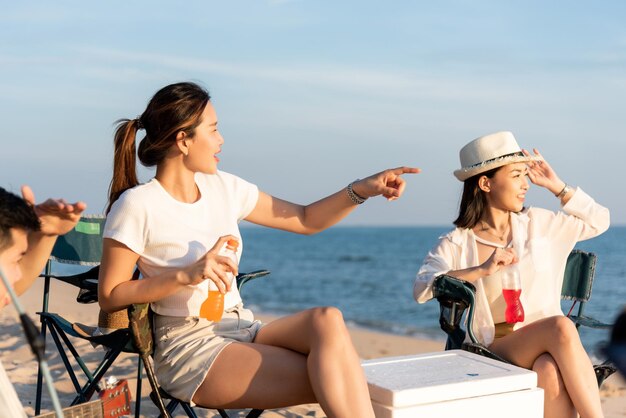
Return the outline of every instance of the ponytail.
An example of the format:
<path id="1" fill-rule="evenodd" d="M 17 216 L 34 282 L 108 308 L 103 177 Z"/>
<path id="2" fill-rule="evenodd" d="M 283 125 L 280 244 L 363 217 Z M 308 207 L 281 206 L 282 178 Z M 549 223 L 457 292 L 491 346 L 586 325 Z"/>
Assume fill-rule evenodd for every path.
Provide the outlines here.
<path id="1" fill-rule="evenodd" d="M 109 189 L 109 201 L 106 213 L 108 214 L 113 204 L 123 192 L 139 184 L 136 169 L 136 163 L 137 157 L 145 167 L 150 167 L 160 164 L 166 157 L 173 144 L 175 144 L 178 132 L 185 132 L 188 138 L 193 138 L 197 127 L 201 122 L 201 115 L 210 99 L 209 93 L 198 84 L 187 82 L 167 85 L 157 92 L 150 101 L 146 109 L 141 116 L 134 120 L 124 119 L 118 120 L 114 140 L 114 160 L 113 175 Z M 139 129 L 145 129 L 146 134 L 136 150 L 135 143 L 136 134 Z"/>
<path id="2" fill-rule="evenodd" d="M 106 213 L 108 214 L 113 204 L 125 190 L 129 189 L 139 184 L 136 169 L 136 156 L 135 139 L 137 132 L 141 125 L 138 119 L 131 120 L 127 119 L 122 119 L 117 121 L 117 127 L 114 138 L 114 161 L 113 174 L 109 189 L 109 201 Z"/>

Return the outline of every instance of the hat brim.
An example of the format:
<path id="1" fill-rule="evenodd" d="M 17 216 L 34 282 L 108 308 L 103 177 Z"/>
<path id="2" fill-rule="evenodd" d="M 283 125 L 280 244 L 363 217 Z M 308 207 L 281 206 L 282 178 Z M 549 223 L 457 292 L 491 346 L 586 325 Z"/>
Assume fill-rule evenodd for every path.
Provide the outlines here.
<path id="1" fill-rule="evenodd" d="M 482 164 L 460 169 L 454 171 L 454 175 L 459 181 L 464 181 L 474 176 L 490 170 L 510 164 L 523 162 L 538 161 L 543 160 L 539 157 L 535 156 L 506 156 L 494 159 Z"/>

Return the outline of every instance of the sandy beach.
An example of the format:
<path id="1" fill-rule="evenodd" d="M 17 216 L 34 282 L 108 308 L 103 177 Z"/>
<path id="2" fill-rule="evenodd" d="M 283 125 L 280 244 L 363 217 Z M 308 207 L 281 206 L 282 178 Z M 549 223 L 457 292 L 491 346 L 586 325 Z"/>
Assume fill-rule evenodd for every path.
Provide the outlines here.
<path id="1" fill-rule="evenodd" d="M 4 336 L 0 342 L 0 355 L 4 366 L 29 416 L 34 416 L 35 393 L 37 364 L 22 335 L 22 330 L 15 309 L 11 306 L 0 311 L 0 320 Z M 391 356 L 430 352 L 443 350 L 443 342 L 419 339 L 377 332 L 351 326 L 350 331 L 354 343 L 361 358 L 368 359 Z M 75 302 L 77 290 L 70 286 L 54 282 L 52 289 L 52 296 L 49 311 L 60 313 L 69 320 L 91 325 L 97 322 L 98 308 L 97 304 L 81 305 Z M 614 375 L 605 382 L 601 390 L 603 410 L 606 418 L 626 417 L 626 382 L 618 375 Z M 73 391 L 71 383 L 60 359 L 49 339 L 47 352 L 49 365 L 63 406 L 68 406 L 73 396 Z M 122 354 L 107 375 L 128 380 L 131 391 L 134 397 L 136 385 L 136 355 Z M 325 417 L 318 405 L 311 404 L 278 409 L 265 412 L 262 416 L 266 418 L 287 417 Z M 21 298 L 24 309 L 39 323 L 35 312 L 41 309 L 42 279 Z M 142 390 L 142 416 L 153 417 L 158 415 L 157 409 L 149 399 L 150 386 L 145 378 Z M 92 348 L 87 342 L 80 341 L 76 344 L 80 353 L 89 353 L 85 356 L 92 365 L 102 356 L 102 350 Z M 209 411 L 197 408 L 200 417 L 219 417 L 216 411 Z M 261 314 L 257 316 L 266 323 L 272 320 L 276 317 Z M 49 409 L 51 404 L 46 392 L 44 399 L 44 408 Z M 232 417 L 243 417 L 246 413 L 242 411 L 233 411 Z M 184 417 L 179 409 L 177 417 Z"/>

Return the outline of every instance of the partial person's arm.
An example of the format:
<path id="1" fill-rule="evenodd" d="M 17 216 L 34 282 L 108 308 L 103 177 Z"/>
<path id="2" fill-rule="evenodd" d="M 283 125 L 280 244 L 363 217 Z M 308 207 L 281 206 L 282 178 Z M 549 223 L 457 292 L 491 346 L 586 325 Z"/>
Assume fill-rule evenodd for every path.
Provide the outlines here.
<path id="1" fill-rule="evenodd" d="M 438 276 L 444 274 L 461 279 L 466 281 L 473 282 L 481 278 L 487 277 L 498 271 L 502 268 L 518 261 L 515 252 L 512 248 L 502 249 L 496 249 L 488 259 L 482 264 L 478 266 L 453 270 L 455 266 L 460 266 L 460 260 L 462 249 L 458 244 L 453 244 L 449 238 L 445 237 L 440 239 L 439 243 L 428 253 L 415 279 L 413 291 L 414 299 L 419 303 L 423 303 L 433 298 L 432 287 L 435 280 Z"/>
<path id="2" fill-rule="evenodd" d="M 39 218 L 41 225 L 40 231 L 30 232 L 28 238 L 28 249 L 20 262 L 23 278 L 14 285 L 15 291 L 19 295 L 25 292 L 39 275 L 48 259 L 58 236 L 67 233 L 75 226 L 86 207 L 82 201 L 70 204 L 61 199 L 49 199 L 42 203 L 35 205 L 35 197 L 29 186 L 22 186 L 22 194 L 25 200 L 34 206 L 35 211 Z"/>
<path id="3" fill-rule="evenodd" d="M 573 238 L 577 241 L 589 239 L 597 236 L 608 230 L 610 223 L 610 213 L 608 209 L 596 202 L 580 188 L 576 188 L 573 193 L 567 204 L 563 205 L 563 210 L 567 215 L 571 232 L 575 234 Z"/>
<path id="4" fill-rule="evenodd" d="M 125 245 L 111 238 L 104 238 L 103 243 L 103 253 L 99 272 L 98 299 L 101 309 L 106 312 L 114 312 L 136 303 L 147 303 L 157 301 L 175 293 L 185 286 L 198 284 L 204 280 L 212 280 L 223 294 L 230 289 L 230 281 L 226 273 L 231 272 L 237 276 L 237 265 L 228 257 L 220 256 L 219 251 L 228 240 L 236 237 L 229 235 L 221 237 L 207 253 L 196 262 L 185 268 L 173 268 L 165 273 L 155 276 L 145 277 L 141 280 L 131 280 L 139 256 Z"/>
<path id="5" fill-rule="evenodd" d="M 452 270 L 447 272 L 448 275 L 472 282 L 484 277 L 487 277 L 499 271 L 504 267 L 514 264 L 518 261 L 514 248 L 496 248 L 488 259 L 482 264 L 478 266 L 457 270 Z"/>
<path id="6" fill-rule="evenodd" d="M 413 293 L 414 299 L 419 303 L 424 303 L 433 298 L 432 286 L 436 277 L 451 270 L 452 266 L 456 264 L 459 256 L 459 246 L 452 243 L 448 237 L 442 237 L 434 248 L 429 251 L 422 264 L 417 274 L 414 282 Z"/>
<path id="7" fill-rule="evenodd" d="M 301 234 L 313 234 L 324 230 L 340 221 L 353 211 L 357 204 L 351 200 L 345 188 L 331 195 L 308 205 L 300 205 L 276 198 L 260 191 L 257 204 L 253 210 L 245 219 L 250 222 L 257 224 Z M 406 184 L 401 174 L 419 173 L 420 169 L 407 167 L 400 167 L 381 172 L 353 183 L 353 190 L 356 195 L 365 198 L 381 195 L 390 200 L 398 199 L 403 194 Z"/>
<path id="8" fill-rule="evenodd" d="M 182 268 L 174 268 L 162 274 L 131 281 L 132 275 L 140 256 L 128 246 L 112 238 L 104 238 L 103 243 L 103 253 L 99 275 L 99 302 L 102 309 L 107 312 L 114 312 L 135 303 L 144 303 L 157 301 L 175 293 L 185 286 L 198 284 L 205 280 L 212 280 L 224 294 L 231 288 L 227 273 L 237 274 L 237 266 L 227 257 L 220 256 L 219 252 L 227 240 L 236 237 L 226 236 L 220 238 L 211 250 L 192 265 Z M 345 189 L 306 207 L 274 198 L 264 193 L 259 193 L 255 208 L 245 219 L 258 224 L 305 234 L 317 232 L 327 228 L 342 219 L 356 206 Z M 396 199 L 402 195 L 406 184 L 400 176 L 407 173 L 418 173 L 418 169 L 402 167 L 392 170 L 388 170 L 358 181 L 353 184 L 354 192 L 364 198 L 381 195 L 390 200 Z M 136 210 L 130 212 L 126 209 L 126 217 L 131 213 L 138 214 L 142 211 Z"/>
<path id="9" fill-rule="evenodd" d="M 596 202 L 579 188 L 571 187 L 561 180 L 552 168 L 543 158 L 537 149 L 533 149 L 535 155 L 542 159 L 528 164 L 528 175 L 533 184 L 546 188 L 559 199 L 563 209 L 568 215 L 559 214 L 554 221 L 559 224 L 551 226 L 560 233 L 562 239 L 579 241 L 595 237 L 606 231 L 610 224 L 610 214 L 609 210 Z M 525 149 L 525 155 L 530 155 Z M 560 226 L 567 225 L 566 229 Z"/>
<path id="10" fill-rule="evenodd" d="M 541 187 L 544 187 L 559 199 L 560 199 L 561 205 L 565 205 L 572 197 L 574 190 L 568 187 L 566 183 L 562 181 L 548 162 L 543 157 L 535 147 L 533 151 L 536 157 L 540 158 L 536 161 L 527 162 L 528 170 L 528 176 L 532 183 Z M 531 156 L 527 150 L 523 150 L 523 153 L 528 156 Z"/>

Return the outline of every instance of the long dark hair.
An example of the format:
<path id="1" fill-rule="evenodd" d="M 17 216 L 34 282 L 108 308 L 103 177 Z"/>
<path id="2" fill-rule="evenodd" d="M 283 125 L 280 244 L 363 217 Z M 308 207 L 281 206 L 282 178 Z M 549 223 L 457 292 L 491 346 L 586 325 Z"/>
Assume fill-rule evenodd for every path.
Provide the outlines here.
<path id="1" fill-rule="evenodd" d="M 452 223 L 460 228 L 473 228 L 480 220 L 487 206 L 487 201 L 486 194 L 478 185 L 479 180 L 483 175 L 491 179 L 501 167 L 498 167 L 476 175 L 469 178 L 464 181 L 464 186 L 460 204 L 459 213 L 458 218 Z"/>
<path id="2" fill-rule="evenodd" d="M 163 160 L 171 146 L 175 143 L 178 132 L 183 131 L 190 138 L 194 137 L 196 128 L 201 122 L 201 115 L 210 99 L 208 91 L 193 82 L 183 82 L 163 87 L 153 96 L 144 112 L 136 119 L 118 119 L 114 140 L 114 160 L 113 175 L 109 189 L 109 201 L 106 213 L 110 211 L 112 205 L 124 191 L 139 184 L 136 171 L 136 153 L 143 166 L 148 167 L 155 166 Z M 146 135 L 140 142 L 137 153 L 135 149 L 135 137 L 139 129 L 145 129 Z"/>

